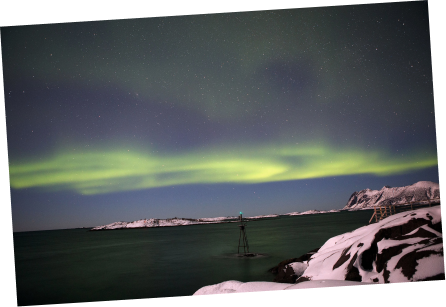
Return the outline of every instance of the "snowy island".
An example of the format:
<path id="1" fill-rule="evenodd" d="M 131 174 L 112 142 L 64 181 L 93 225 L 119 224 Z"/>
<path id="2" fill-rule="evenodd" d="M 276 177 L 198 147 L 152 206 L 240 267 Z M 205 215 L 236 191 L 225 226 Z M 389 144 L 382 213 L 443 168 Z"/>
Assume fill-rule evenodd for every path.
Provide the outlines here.
<path id="1" fill-rule="evenodd" d="M 90 230 L 94 231 L 103 230 L 123 229 L 142 228 L 165 227 L 181 226 L 192 225 L 207 224 L 228 223 L 238 222 L 240 217 L 230 216 L 228 217 L 200 218 L 199 219 L 185 218 L 157 219 L 152 218 L 150 219 L 144 219 L 131 222 L 116 222 L 109 224 L 101 226 L 94 227 Z M 332 212 L 340 212 L 341 210 L 320 211 L 316 210 L 310 210 L 303 212 L 294 212 L 281 215 L 276 214 L 264 215 L 249 217 L 243 217 L 246 221 L 272 218 L 276 218 L 281 216 L 292 215 L 292 216 L 299 215 L 316 214 Z"/>

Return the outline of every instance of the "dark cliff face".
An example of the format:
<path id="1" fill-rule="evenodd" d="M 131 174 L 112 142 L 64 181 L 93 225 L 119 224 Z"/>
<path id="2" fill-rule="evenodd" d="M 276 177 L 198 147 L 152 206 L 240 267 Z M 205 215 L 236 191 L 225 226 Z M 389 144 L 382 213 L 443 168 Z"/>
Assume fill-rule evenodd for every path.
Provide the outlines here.
<path id="1" fill-rule="evenodd" d="M 357 198 L 358 192 L 355 192 L 350 196 L 350 197 L 347 203 L 346 207 L 350 207 L 358 202 L 358 196 Z M 360 194 L 362 191 L 359 192 Z"/>
<path id="2" fill-rule="evenodd" d="M 345 205 L 344 209 L 353 208 L 361 208 L 366 207 L 369 202 L 370 202 L 372 198 L 368 192 L 372 191 L 368 189 L 365 189 L 358 192 L 354 192 L 348 201 L 346 207 Z"/>

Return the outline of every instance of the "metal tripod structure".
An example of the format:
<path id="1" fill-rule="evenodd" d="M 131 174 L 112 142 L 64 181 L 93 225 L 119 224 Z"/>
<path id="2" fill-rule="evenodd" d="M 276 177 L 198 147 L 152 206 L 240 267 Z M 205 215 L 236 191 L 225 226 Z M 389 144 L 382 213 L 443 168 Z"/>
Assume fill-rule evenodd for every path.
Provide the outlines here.
<path id="1" fill-rule="evenodd" d="M 249 248 L 248 241 L 246 233 L 246 223 L 243 222 L 242 212 L 240 212 L 240 214 L 239 218 L 240 224 L 238 225 L 240 229 L 239 241 L 238 246 L 238 254 L 240 254 L 240 249 L 242 246 L 243 250 L 243 254 L 245 255 L 249 253 Z"/>

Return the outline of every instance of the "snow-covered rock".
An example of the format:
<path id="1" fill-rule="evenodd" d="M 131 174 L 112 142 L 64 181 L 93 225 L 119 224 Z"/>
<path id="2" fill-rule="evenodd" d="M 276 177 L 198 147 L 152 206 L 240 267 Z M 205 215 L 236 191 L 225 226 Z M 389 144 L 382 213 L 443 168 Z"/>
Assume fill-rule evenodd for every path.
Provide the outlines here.
<path id="1" fill-rule="evenodd" d="M 270 272 L 276 275 L 273 281 L 283 283 L 294 283 L 298 277 L 302 275 L 308 266 L 308 260 L 317 252 L 319 248 L 317 248 L 297 258 L 292 258 L 285 260 L 281 262 L 276 266 L 268 270 Z"/>
<path id="2" fill-rule="evenodd" d="M 296 282 L 312 280 L 346 280 L 379 283 L 386 283 L 444 279 L 444 264 L 441 222 L 440 206 L 399 213 L 386 218 L 377 223 L 362 227 L 352 232 L 343 234 L 329 239 L 308 261 L 308 267 L 302 275 Z"/>
<path id="3" fill-rule="evenodd" d="M 382 220 L 378 223 L 362 227 L 352 232 L 343 234 L 329 239 L 320 249 L 308 253 L 300 257 L 286 260 L 270 270 L 276 273 L 287 271 L 295 275 L 303 275 L 294 282 L 252 282 L 226 281 L 218 284 L 206 286 L 196 290 L 195 295 L 299 289 L 359 285 L 378 283 L 387 283 L 445 279 L 440 206 L 399 213 Z"/>
<path id="4" fill-rule="evenodd" d="M 403 187 L 396 187 L 392 188 L 385 185 L 381 190 L 375 190 L 365 189 L 358 192 L 354 192 L 349 199 L 346 206 L 342 209 L 361 209 L 376 206 L 394 204 L 392 205 L 402 204 L 411 201 L 426 201 L 430 199 L 440 198 L 439 185 L 440 184 L 428 181 L 421 181 L 412 185 Z"/>

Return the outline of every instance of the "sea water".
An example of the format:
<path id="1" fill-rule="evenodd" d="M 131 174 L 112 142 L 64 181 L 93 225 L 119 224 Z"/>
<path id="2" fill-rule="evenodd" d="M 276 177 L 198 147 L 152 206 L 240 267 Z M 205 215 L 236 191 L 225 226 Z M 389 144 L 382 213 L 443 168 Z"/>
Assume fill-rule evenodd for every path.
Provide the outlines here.
<path id="1" fill-rule="evenodd" d="M 251 258 L 236 257 L 240 229 L 237 223 L 231 223 L 153 228 L 100 231 L 89 231 L 85 229 L 58 230 L 14 233 L 14 246 L 18 305 L 31 305 L 180 296 L 191 295 L 201 287 L 229 280 L 248 281 L 272 281 L 275 276 L 267 271 L 285 259 L 296 257 L 321 246 L 330 238 L 366 225 L 371 216 L 371 211 L 365 211 L 332 213 L 297 216 L 285 216 L 248 222 L 246 229 L 250 251 L 264 256 Z"/>

